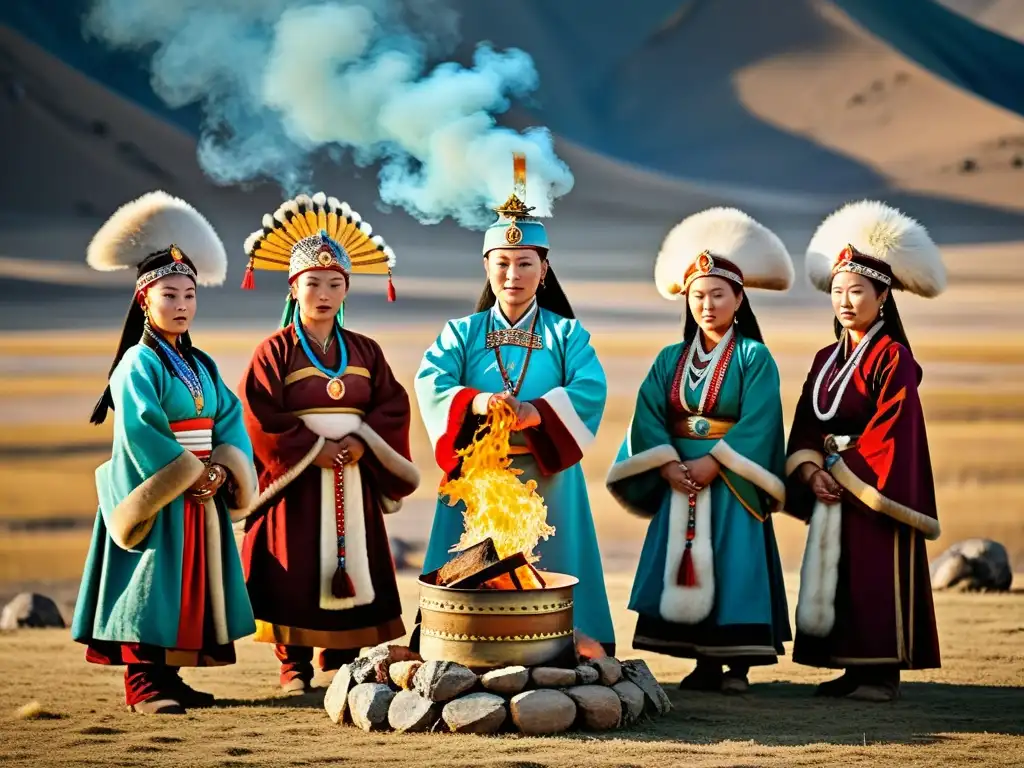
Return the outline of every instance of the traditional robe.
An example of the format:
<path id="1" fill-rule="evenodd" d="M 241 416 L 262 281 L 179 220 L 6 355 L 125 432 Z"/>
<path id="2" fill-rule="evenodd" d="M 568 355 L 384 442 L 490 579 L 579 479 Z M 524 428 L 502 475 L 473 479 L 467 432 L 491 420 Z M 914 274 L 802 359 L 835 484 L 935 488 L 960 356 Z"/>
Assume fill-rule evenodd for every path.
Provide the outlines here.
<path id="1" fill-rule="evenodd" d="M 786 511 L 811 522 L 802 571 L 794 661 L 813 666 L 840 668 L 855 665 L 895 665 L 909 669 L 939 667 L 940 661 L 925 542 L 940 535 L 923 412 L 917 388 L 922 374 L 909 350 L 882 333 L 866 347 L 831 419 L 821 420 L 814 411 L 815 383 L 822 374 L 818 408 L 826 415 L 841 387 L 839 373 L 847 358 L 843 353 L 830 363 L 836 344 L 818 351 L 804 386 L 789 439 L 787 467 L 789 493 Z M 800 481 L 797 470 L 804 461 L 827 467 L 845 491 L 840 505 L 819 504 L 808 486 Z"/>
<path id="2" fill-rule="evenodd" d="M 580 459 L 593 441 L 603 413 L 606 397 L 606 380 L 587 331 L 578 323 L 535 305 L 512 327 L 498 307 L 448 322 L 435 343 L 426 352 L 416 378 L 416 395 L 436 459 L 447 478 L 460 469 L 456 450 L 468 446 L 484 418 L 490 396 L 505 389 L 494 350 L 485 348 L 488 330 L 527 332 L 536 319 L 535 331 L 543 347 L 533 349 L 506 343 L 500 347 L 501 358 L 512 382 L 524 376 L 518 399 L 534 404 L 541 416 L 542 425 L 513 434 L 513 467 L 522 470 L 521 481 L 535 480 L 548 509 L 547 520 L 557 532 L 537 547 L 538 569 L 569 574 L 581 580 L 575 591 L 574 621 L 582 632 L 612 649 L 614 636 L 598 544 Z M 425 573 L 440 567 L 451 557 L 449 551 L 459 540 L 464 528 L 462 503 L 450 507 L 446 497 L 439 497 L 424 566 Z"/>
<path id="3" fill-rule="evenodd" d="M 328 379 L 305 354 L 293 324 L 266 339 L 256 350 L 241 386 L 246 425 L 252 437 L 260 490 L 254 513 L 247 521 L 243 552 L 246 580 L 257 623 L 256 640 L 291 646 L 356 649 L 401 637 L 405 632 L 393 563 L 383 515 L 400 509 L 402 499 L 414 491 L 420 478 L 409 456 L 409 396 L 393 375 L 379 345 L 369 338 L 342 328 L 341 337 L 348 351 L 348 364 L 341 376 L 345 394 L 336 401 L 327 392 Z M 361 439 L 367 448 L 359 463 L 345 467 L 340 491 L 333 472 L 311 464 L 325 442 L 352 434 Z M 347 571 L 356 592 L 352 597 L 334 597 L 330 584 L 337 567 L 336 510 L 343 503 Z M 322 366 L 333 371 L 340 362 L 340 350 L 335 343 L 321 359 Z"/>
<path id="4" fill-rule="evenodd" d="M 783 642 L 791 639 L 782 571 L 770 515 L 784 502 L 784 443 L 778 369 L 765 345 L 738 335 L 735 350 L 726 370 L 716 406 L 706 415 L 709 429 L 702 437 L 689 421 L 714 375 L 708 375 L 693 389 L 684 374 L 687 343 L 674 344 L 661 351 L 640 388 L 632 421 L 607 481 L 610 492 L 630 512 L 651 518 L 628 607 L 639 614 L 633 646 L 680 657 L 744 664 L 771 664 L 783 653 Z M 669 462 L 694 459 L 710 454 L 722 464 L 719 476 L 697 496 L 695 534 L 692 553 L 696 585 L 683 587 L 678 578 L 685 545 L 689 496 L 673 490 L 660 474 L 660 467 Z"/>
<path id="5" fill-rule="evenodd" d="M 240 519 L 256 493 L 256 479 L 239 401 L 224 384 L 209 356 L 194 352 L 204 397 L 202 412 L 196 416 L 195 401 L 184 383 L 171 373 L 155 350 L 141 342 L 127 351 L 109 378 L 115 417 L 112 457 L 95 471 L 99 506 L 72 627 L 72 638 L 88 645 L 87 659 L 97 663 L 157 663 L 172 666 L 202 666 L 234 662 L 233 640 L 253 633 L 254 625 L 237 549 L 231 531 L 231 519 Z M 199 501 L 184 494 L 205 471 L 205 460 L 226 466 L 231 479 L 212 500 Z"/>

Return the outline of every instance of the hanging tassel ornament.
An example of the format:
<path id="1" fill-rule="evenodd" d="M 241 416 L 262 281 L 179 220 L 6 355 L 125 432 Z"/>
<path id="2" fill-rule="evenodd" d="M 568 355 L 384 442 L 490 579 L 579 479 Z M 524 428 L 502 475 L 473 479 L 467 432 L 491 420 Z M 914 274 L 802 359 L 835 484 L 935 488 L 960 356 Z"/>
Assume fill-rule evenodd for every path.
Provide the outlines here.
<path id="1" fill-rule="evenodd" d="M 695 537 L 696 495 L 690 493 L 688 503 L 688 516 L 685 547 L 683 555 L 677 575 L 677 585 L 684 587 L 696 587 L 697 583 L 692 554 L 692 545 Z"/>
<path id="2" fill-rule="evenodd" d="M 389 267 L 388 274 L 388 279 L 387 298 L 388 302 L 396 302 L 396 294 L 392 278 L 392 273 Z"/>
<path id="3" fill-rule="evenodd" d="M 334 598 L 350 598 L 355 596 L 354 586 L 345 568 L 346 554 L 345 544 L 344 493 L 344 465 L 336 465 L 334 468 L 336 497 L 335 495 L 337 538 L 337 557 L 338 567 L 332 579 L 331 590 Z"/>
<path id="4" fill-rule="evenodd" d="M 242 290 L 255 290 L 254 271 L 254 261 L 251 257 L 246 268 L 244 277 L 241 286 Z"/>

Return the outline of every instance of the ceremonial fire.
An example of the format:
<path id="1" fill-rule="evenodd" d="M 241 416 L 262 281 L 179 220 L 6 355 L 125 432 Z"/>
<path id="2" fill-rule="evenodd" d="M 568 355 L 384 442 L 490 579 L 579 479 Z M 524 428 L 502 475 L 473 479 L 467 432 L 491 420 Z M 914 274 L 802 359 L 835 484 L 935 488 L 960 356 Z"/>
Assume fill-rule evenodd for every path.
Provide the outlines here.
<path id="1" fill-rule="evenodd" d="M 555 529 L 546 522 L 547 510 L 543 499 L 536 492 L 536 482 L 532 480 L 523 483 L 519 478 L 523 471 L 511 467 L 510 439 L 516 419 L 516 412 L 505 401 L 497 400 L 491 405 L 485 423 L 469 446 L 459 451 L 462 462 L 461 474 L 441 487 L 441 493 L 448 496 L 452 503 L 463 502 L 465 530 L 452 552 L 472 552 L 488 555 L 512 566 L 504 572 L 520 571 L 522 587 L 502 580 L 480 584 L 485 588 L 538 588 L 544 586 L 536 571 L 525 566 L 540 559 L 534 551 L 540 540 L 554 535 Z M 480 565 L 489 566 L 496 565 L 485 557 Z M 438 583 L 450 583 L 448 579 L 441 579 Z"/>

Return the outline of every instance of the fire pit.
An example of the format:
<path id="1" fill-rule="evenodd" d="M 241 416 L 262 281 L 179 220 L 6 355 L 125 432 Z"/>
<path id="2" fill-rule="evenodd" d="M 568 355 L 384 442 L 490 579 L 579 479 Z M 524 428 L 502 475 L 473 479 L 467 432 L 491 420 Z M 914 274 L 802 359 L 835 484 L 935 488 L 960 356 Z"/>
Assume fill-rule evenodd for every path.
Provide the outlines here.
<path id="1" fill-rule="evenodd" d="M 424 659 L 453 661 L 473 669 L 492 669 L 511 665 L 534 666 L 546 664 L 573 652 L 573 589 L 579 580 L 569 575 L 544 572 L 543 577 L 545 586 L 538 589 L 517 590 L 460 588 L 428 583 L 429 575 L 420 579 L 420 653 Z"/>

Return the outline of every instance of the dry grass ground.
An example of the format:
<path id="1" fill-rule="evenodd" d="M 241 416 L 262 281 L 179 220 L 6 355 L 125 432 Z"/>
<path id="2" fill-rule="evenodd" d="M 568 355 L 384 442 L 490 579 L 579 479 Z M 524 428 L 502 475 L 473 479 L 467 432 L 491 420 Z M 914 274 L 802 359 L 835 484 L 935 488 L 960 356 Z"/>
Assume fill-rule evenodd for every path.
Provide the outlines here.
<path id="1" fill-rule="evenodd" d="M 906 674 L 902 701 L 888 706 L 812 699 L 813 685 L 829 675 L 784 661 L 778 667 L 754 669 L 752 694 L 737 698 L 679 692 L 674 685 L 691 667 L 691 663 L 628 650 L 634 616 L 623 609 L 631 578 L 617 574 L 608 581 L 623 657 L 643 656 L 667 689 L 676 709 L 669 716 L 617 735 L 583 734 L 560 738 L 444 736 L 395 736 L 333 726 L 322 709 L 322 690 L 303 698 L 281 698 L 275 690 L 276 666 L 269 646 L 240 641 L 238 666 L 185 672 L 189 681 L 224 698 L 219 707 L 178 718 L 148 718 L 130 714 L 124 709 L 120 670 L 86 665 L 82 650 L 61 630 L 24 631 L 0 636 L 0 764 L 7 766 L 121 765 L 126 766 L 241 768 L 245 766 L 431 766 L 499 768 L 559 768 L 563 766 L 723 766 L 870 765 L 928 766 L 1019 765 L 1024 743 L 1021 687 L 1024 683 L 1024 593 L 995 596 L 939 595 L 936 603 L 945 665 L 941 670 Z M 401 587 L 407 622 L 411 621 L 416 597 L 413 577 L 401 577 Z M 19 720 L 15 711 L 34 699 L 53 719 Z M 790 601 L 795 602 L 796 577 L 790 577 Z"/>

